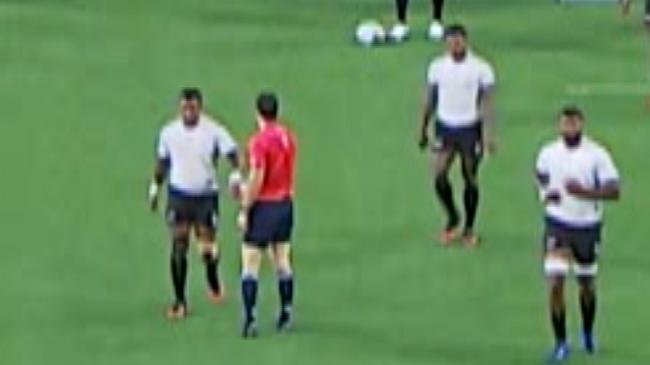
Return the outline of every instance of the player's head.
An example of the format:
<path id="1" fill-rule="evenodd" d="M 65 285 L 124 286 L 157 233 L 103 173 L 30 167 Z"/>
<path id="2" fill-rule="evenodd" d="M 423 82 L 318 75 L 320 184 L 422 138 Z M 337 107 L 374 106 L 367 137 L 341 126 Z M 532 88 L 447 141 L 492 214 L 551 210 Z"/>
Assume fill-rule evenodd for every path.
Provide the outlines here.
<path id="1" fill-rule="evenodd" d="M 467 40 L 468 36 L 466 28 L 461 24 L 453 24 L 445 27 L 444 37 L 447 47 L 448 52 L 455 58 L 460 59 L 464 58 L 467 51 Z"/>
<path id="2" fill-rule="evenodd" d="M 573 105 L 562 107 L 559 118 L 560 132 L 566 144 L 571 147 L 577 146 L 580 142 L 582 137 L 585 119 L 584 114 L 580 108 Z"/>
<path id="3" fill-rule="evenodd" d="M 279 104 L 277 96 L 273 93 L 269 92 L 263 92 L 258 95 L 256 102 L 256 107 L 259 120 L 264 121 L 275 121 L 277 118 L 279 110 Z"/>
<path id="4" fill-rule="evenodd" d="M 200 89 L 193 87 L 182 88 L 179 99 L 180 99 L 180 112 L 184 123 L 191 125 L 196 124 L 199 119 L 202 107 L 203 98 Z"/>

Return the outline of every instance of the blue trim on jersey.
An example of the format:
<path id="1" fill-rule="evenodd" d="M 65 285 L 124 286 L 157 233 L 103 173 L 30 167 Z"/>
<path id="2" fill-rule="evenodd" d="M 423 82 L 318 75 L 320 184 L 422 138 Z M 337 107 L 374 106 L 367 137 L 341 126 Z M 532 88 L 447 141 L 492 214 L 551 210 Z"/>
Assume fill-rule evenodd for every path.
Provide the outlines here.
<path id="1" fill-rule="evenodd" d="M 168 192 L 169 196 L 181 198 L 207 198 L 214 197 L 218 196 L 218 190 L 210 190 L 199 192 L 192 192 L 182 189 L 175 187 L 170 184 L 168 187 Z"/>
<path id="2" fill-rule="evenodd" d="M 600 229 L 602 225 L 602 221 L 598 221 L 593 223 L 587 223 L 585 224 L 581 223 L 571 222 L 548 215 L 545 216 L 545 221 L 547 225 L 558 227 L 564 229 L 577 229 L 581 230 Z"/>
<path id="3" fill-rule="evenodd" d="M 470 123 L 472 124 L 463 125 L 459 126 L 453 125 L 440 119 L 437 119 L 435 127 L 436 132 L 442 135 L 445 135 L 465 132 L 474 131 L 477 127 L 480 124 L 478 120 Z"/>

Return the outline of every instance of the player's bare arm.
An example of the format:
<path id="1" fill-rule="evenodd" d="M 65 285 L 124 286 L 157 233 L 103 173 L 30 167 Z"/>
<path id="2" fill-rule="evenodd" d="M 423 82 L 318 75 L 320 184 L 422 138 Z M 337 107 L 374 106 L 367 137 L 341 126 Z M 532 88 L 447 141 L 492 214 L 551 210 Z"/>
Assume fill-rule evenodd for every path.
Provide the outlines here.
<path id="1" fill-rule="evenodd" d="M 154 176 L 149 188 L 149 204 L 151 211 L 155 212 L 158 207 L 158 200 L 160 188 L 164 182 L 168 172 L 169 165 L 167 160 L 161 159 L 157 159 L 156 164 L 154 170 Z"/>
<path id="2" fill-rule="evenodd" d="M 438 94 L 437 86 L 433 85 L 434 86 L 427 85 L 424 93 L 424 97 L 422 110 L 422 114 L 419 133 L 419 139 L 418 144 L 421 149 L 425 149 L 429 143 L 429 126 L 433 112 L 437 106 Z"/>
<path id="3" fill-rule="evenodd" d="M 483 125 L 483 146 L 488 152 L 492 154 L 496 152 L 496 142 L 495 137 L 496 133 L 495 128 L 496 121 L 494 105 L 494 100 L 496 91 L 494 86 L 488 86 L 482 92 L 481 101 L 479 106 L 480 110 L 479 111 Z"/>
<path id="4" fill-rule="evenodd" d="M 585 187 L 578 182 L 573 180 L 566 182 L 566 188 L 568 193 L 580 198 L 590 200 L 618 200 L 620 197 L 620 183 L 613 181 L 606 183 L 599 187 L 595 188 L 591 188 Z"/>
<path id="5" fill-rule="evenodd" d="M 537 172 L 536 176 L 538 187 L 540 190 L 540 199 L 544 205 L 555 204 L 559 204 L 561 200 L 561 194 L 557 190 L 549 189 L 550 177 L 547 173 Z"/>
<path id="6" fill-rule="evenodd" d="M 241 204 L 241 210 L 238 219 L 238 224 L 242 230 L 246 230 L 248 213 L 250 208 L 256 200 L 259 194 L 264 178 L 265 171 L 260 168 L 252 168 L 249 173 L 248 181 L 245 185 L 245 189 L 242 189 Z"/>

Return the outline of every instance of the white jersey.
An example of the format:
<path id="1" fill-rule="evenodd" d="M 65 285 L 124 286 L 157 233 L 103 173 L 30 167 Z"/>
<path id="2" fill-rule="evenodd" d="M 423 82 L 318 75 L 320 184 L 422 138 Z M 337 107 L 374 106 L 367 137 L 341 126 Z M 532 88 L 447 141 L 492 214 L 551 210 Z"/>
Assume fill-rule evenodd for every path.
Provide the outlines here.
<path id="1" fill-rule="evenodd" d="M 480 91 L 493 86 L 495 82 L 495 75 L 493 69 L 488 63 L 469 51 L 466 58 L 459 62 L 456 61 L 448 54 L 433 60 L 428 68 L 427 79 L 429 87 L 437 87 L 438 97 L 436 115 L 439 120 L 450 127 L 464 127 L 472 125 L 479 121 L 478 99 Z"/>
<path id="2" fill-rule="evenodd" d="M 607 183 L 619 181 L 619 174 L 613 161 L 606 149 L 587 137 L 583 137 L 580 145 L 574 148 L 569 148 L 561 138 L 544 146 L 538 157 L 536 169 L 538 175 L 548 179 L 548 184 L 540 189 L 542 197 L 552 191 L 559 193 L 560 199 L 559 204 L 547 204 L 545 209 L 547 218 L 570 227 L 583 228 L 599 224 L 603 216 L 602 202 L 578 198 L 568 193 L 565 186 L 569 181 L 574 180 L 588 188 L 594 188 Z"/>
<path id="3" fill-rule="evenodd" d="M 198 124 L 192 127 L 185 126 L 181 119 L 173 120 L 162 129 L 158 140 L 157 155 L 159 159 L 167 160 L 170 165 L 169 182 L 171 191 L 176 191 L 187 195 L 198 196 L 216 192 L 218 188 L 215 165 L 215 161 L 219 156 L 230 154 L 237 151 L 237 145 L 229 132 L 221 125 L 205 115 L 201 115 Z"/>

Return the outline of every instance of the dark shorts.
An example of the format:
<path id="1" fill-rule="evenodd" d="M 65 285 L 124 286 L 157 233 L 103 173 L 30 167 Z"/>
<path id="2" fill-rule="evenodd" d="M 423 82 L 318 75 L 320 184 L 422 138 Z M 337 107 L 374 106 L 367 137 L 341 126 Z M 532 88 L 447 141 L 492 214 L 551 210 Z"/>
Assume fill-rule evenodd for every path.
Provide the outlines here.
<path id="1" fill-rule="evenodd" d="M 288 243 L 291 241 L 294 221 L 294 212 L 292 199 L 275 202 L 255 202 L 249 211 L 248 220 L 248 226 L 244 236 L 244 243 L 251 244 L 260 247 L 264 247 L 274 243 Z"/>
<path id="2" fill-rule="evenodd" d="M 441 151 L 451 151 L 460 154 L 463 159 L 471 159 L 477 162 L 481 160 L 483 154 L 482 133 L 482 123 L 478 122 L 471 126 L 454 128 L 448 126 L 442 122 L 438 121 L 435 124 L 435 131 L 434 152 Z"/>
<path id="3" fill-rule="evenodd" d="M 544 252 L 561 249 L 568 249 L 571 253 L 575 262 L 581 265 L 591 265 L 597 262 L 601 240 L 601 225 L 585 228 L 570 228 L 547 220 L 544 236 Z"/>
<path id="4" fill-rule="evenodd" d="M 198 225 L 210 228 L 216 231 L 217 227 L 219 208 L 219 198 L 217 193 L 205 196 L 182 196 L 171 192 L 168 197 L 166 213 L 166 217 L 168 224 L 172 225 L 181 224 Z"/>

